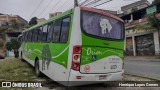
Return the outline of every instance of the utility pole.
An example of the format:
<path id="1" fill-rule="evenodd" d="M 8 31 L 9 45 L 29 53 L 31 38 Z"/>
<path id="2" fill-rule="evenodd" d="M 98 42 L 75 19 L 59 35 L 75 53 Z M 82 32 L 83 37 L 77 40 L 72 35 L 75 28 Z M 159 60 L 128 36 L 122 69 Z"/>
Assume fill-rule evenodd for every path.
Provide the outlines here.
<path id="1" fill-rule="evenodd" d="M 80 6 L 78 4 L 78 0 L 74 0 L 74 7 Z"/>

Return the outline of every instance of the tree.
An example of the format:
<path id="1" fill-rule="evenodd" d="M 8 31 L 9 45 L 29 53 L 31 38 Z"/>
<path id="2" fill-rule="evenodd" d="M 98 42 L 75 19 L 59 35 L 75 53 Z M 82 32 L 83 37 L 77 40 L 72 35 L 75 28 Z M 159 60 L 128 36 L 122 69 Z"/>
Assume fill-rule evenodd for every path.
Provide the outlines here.
<path id="1" fill-rule="evenodd" d="M 160 29 L 160 19 L 155 16 L 157 15 L 153 14 L 150 14 L 145 17 L 147 19 L 147 23 L 143 24 L 140 24 L 136 25 L 136 29 L 139 30 L 148 30 L 155 29 L 159 31 Z"/>
<path id="2" fill-rule="evenodd" d="M 29 21 L 29 25 L 32 26 L 36 24 L 37 24 L 37 17 L 34 17 Z"/>
<path id="3" fill-rule="evenodd" d="M 160 28 L 160 19 L 157 18 L 155 14 L 151 14 L 153 15 L 148 15 L 147 19 L 149 24 L 150 24 L 151 27 L 157 29 L 159 32 Z"/>
<path id="4" fill-rule="evenodd" d="M 160 3 L 160 0 L 154 0 L 152 3 L 152 5 L 156 5 L 156 4 Z"/>
<path id="5" fill-rule="evenodd" d="M 15 19 L 11 19 L 10 21 L 12 24 L 12 28 L 15 29 L 19 29 L 20 25 L 20 23 Z"/>
<path id="6" fill-rule="evenodd" d="M 19 53 L 18 50 L 20 46 L 20 42 L 17 41 L 16 38 L 12 38 L 14 39 L 11 39 L 11 41 L 6 43 L 6 46 L 7 50 L 11 51 L 12 49 L 14 51 L 15 57 L 16 58 L 17 58 Z"/>
<path id="7" fill-rule="evenodd" d="M 0 39 L 0 49 L 4 47 L 4 40 Z"/>
<path id="8" fill-rule="evenodd" d="M 5 56 L 6 49 L 5 48 L 5 44 L 4 40 L 0 39 L 0 59 L 3 59 Z"/>

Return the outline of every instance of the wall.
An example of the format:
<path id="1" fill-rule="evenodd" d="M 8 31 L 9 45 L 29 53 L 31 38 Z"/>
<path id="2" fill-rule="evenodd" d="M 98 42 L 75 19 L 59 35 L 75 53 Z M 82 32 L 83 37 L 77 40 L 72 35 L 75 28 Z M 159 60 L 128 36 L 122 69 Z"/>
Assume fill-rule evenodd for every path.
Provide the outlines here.
<path id="1" fill-rule="evenodd" d="M 126 50 L 125 55 L 129 56 L 133 56 L 133 44 L 132 37 L 128 37 L 127 39 L 126 37 Z"/>
<path id="2" fill-rule="evenodd" d="M 151 31 L 142 30 L 138 31 L 134 29 L 129 29 L 131 30 L 126 30 L 127 33 L 126 34 L 127 38 L 126 36 L 126 55 L 133 56 L 139 56 L 154 55 L 159 55 L 160 53 L 160 48 L 159 44 L 158 31 L 156 30 L 149 30 Z"/>

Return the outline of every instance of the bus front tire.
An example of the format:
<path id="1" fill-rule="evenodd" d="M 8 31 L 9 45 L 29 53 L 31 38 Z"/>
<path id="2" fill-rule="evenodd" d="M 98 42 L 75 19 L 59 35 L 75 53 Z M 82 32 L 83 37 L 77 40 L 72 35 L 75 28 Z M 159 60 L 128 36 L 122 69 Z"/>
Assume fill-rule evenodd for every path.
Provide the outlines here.
<path id="1" fill-rule="evenodd" d="M 41 77 L 42 75 L 41 71 L 39 69 L 39 61 L 37 60 L 35 64 L 35 72 L 37 77 Z"/>
<path id="2" fill-rule="evenodd" d="M 22 58 L 23 55 L 21 51 L 21 53 L 20 60 L 23 61 L 24 61 L 23 56 Z"/>

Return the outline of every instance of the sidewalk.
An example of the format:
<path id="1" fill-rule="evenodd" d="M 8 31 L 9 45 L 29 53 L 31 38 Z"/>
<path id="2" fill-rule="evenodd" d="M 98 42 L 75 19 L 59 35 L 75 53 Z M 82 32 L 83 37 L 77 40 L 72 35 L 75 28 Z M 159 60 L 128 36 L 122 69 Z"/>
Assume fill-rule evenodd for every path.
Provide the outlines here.
<path id="1" fill-rule="evenodd" d="M 124 60 L 141 60 L 142 61 L 143 60 L 156 61 L 160 62 L 160 56 L 124 56 Z"/>
<path id="2" fill-rule="evenodd" d="M 132 56 L 126 56 L 124 62 L 124 67 L 125 73 L 133 75 L 134 75 L 150 78 L 156 80 L 160 80 L 160 60 L 158 56 L 134 56 L 136 57 Z"/>

